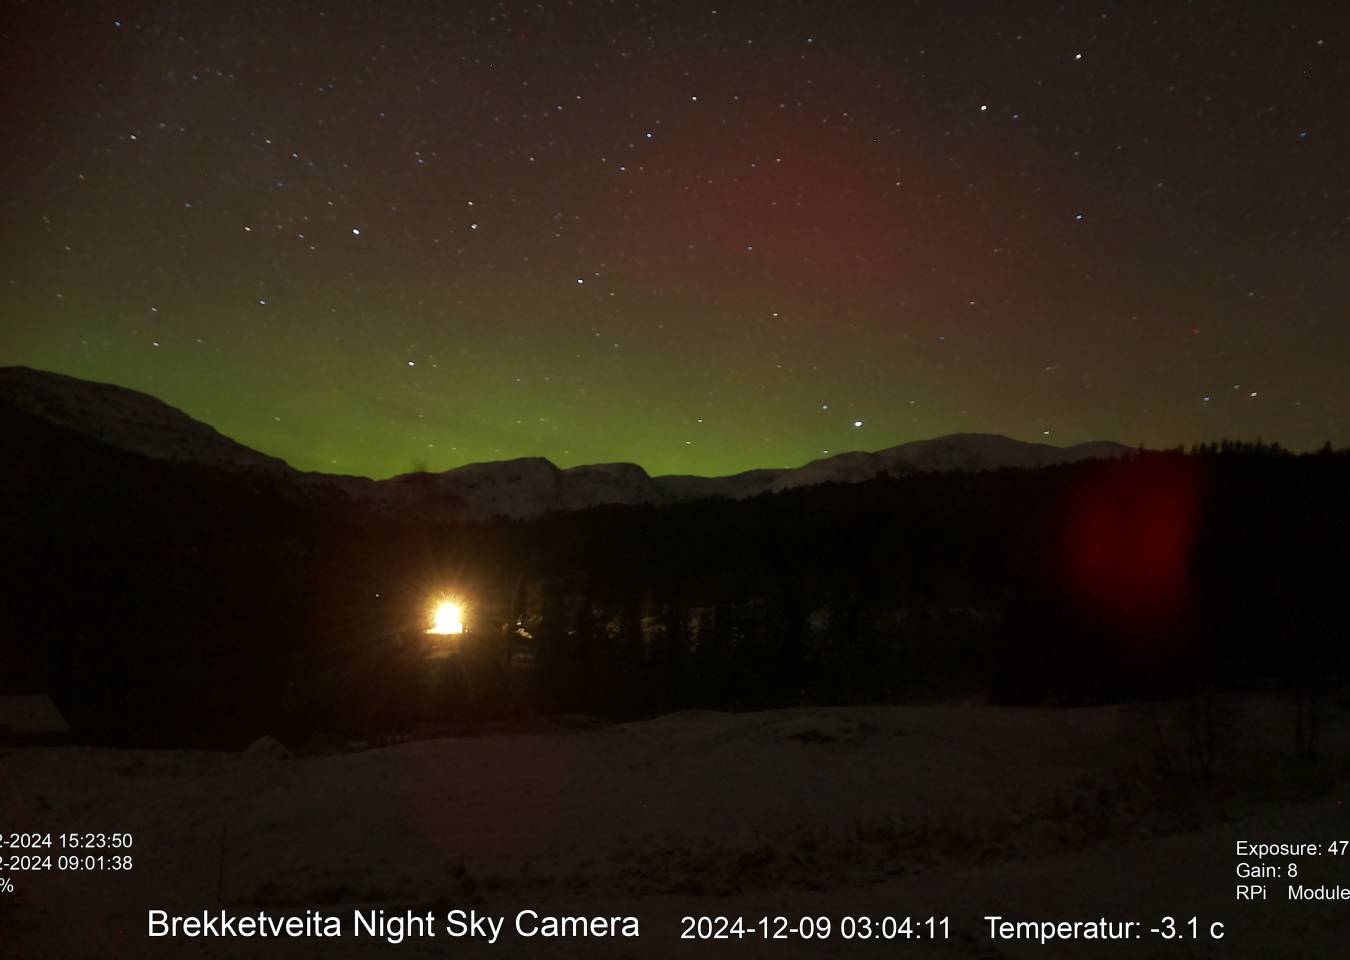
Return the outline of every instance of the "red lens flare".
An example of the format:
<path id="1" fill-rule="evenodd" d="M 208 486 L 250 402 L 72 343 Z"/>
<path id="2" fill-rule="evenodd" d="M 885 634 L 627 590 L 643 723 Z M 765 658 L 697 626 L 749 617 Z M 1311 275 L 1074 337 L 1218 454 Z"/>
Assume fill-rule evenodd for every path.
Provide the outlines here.
<path id="1" fill-rule="evenodd" d="M 1130 629 L 1158 628 L 1175 623 L 1185 611 L 1190 593 L 1190 564 L 1204 497 L 1203 466 L 1198 460 L 1179 456 L 1145 454 L 1090 469 L 1071 489 L 1066 503 L 1062 550 L 1064 582 L 1086 615 L 1110 625 Z"/>

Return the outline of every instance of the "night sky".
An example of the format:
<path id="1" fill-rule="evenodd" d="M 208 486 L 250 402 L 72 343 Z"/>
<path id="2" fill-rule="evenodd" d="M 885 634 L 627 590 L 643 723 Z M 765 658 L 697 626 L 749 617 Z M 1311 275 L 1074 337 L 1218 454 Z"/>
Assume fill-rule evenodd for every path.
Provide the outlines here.
<path id="1" fill-rule="evenodd" d="M 146 390 L 241 441 L 304 468 L 378 476 L 535 454 L 561 464 L 633 460 L 654 473 L 729 473 L 967 430 L 1063 444 L 1097 438 L 1154 446 L 1259 436 L 1297 449 L 1350 444 L 1350 19 L 1329 4 L 1269 3 L 507 3 L 35 3 L 0 6 L 0 78 L 5 146 L 0 164 L 0 364 L 19 363 Z"/>

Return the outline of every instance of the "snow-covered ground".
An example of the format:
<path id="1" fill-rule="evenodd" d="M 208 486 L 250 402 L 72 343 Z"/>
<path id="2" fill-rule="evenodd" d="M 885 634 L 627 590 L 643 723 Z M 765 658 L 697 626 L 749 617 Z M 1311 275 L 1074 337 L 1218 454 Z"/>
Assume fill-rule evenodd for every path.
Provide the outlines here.
<path id="1" fill-rule="evenodd" d="M 1346 903 L 1285 903 L 1280 879 L 1267 903 L 1236 903 L 1236 840 L 1325 843 L 1350 837 L 1347 713 L 1332 709 L 1325 718 L 1322 762 L 1302 765 L 1286 758 L 1293 713 L 1283 702 L 1248 700 L 1222 710 L 1214 784 L 1206 788 L 1182 772 L 1164 774 L 1157 759 L 1159 736 L 1182 756 L 1187 735 L 1180 708 L 1004 709 L 966 705 L 790 710 L 751 714 L 685 713 L 614 727 L 547 721 L 465 737 L 415 741 L 363 752 L 284 756 L 27 747 L 0 753 L 0 821 L 10 829 L 127 831 L 135 835 L 135 868 L 126 874 L 14 874 L 16 893 L 0 897 L 0 941 L 10 957 L 296 956 L 695 957 L 699 956 L 1184 957 L 1333 957 L 1350 933 Z M 494 947 L 440 937 L 393 944 L 350 935 L 351 909 L 411 907 L 421 912 L 469 908 L 509 917 L 524 908 L 568 914 L 638 916 L 639 940 L 526 940 L 507 934 Z M 195 915 L 224 907 L 237 914 L 303 915 L 306 908 L 344 917 L 341 940 L 147 940 L 147 909 Z M 1140 920 L 1156 926 L 1164 916 L 1224 923 L 1223 942 L 1130 942 L 1059 944 L 990 940 L 984 916 L 1019 920 Z M 694 943 L 678 939 L 683 915 L 831 916 L 837 932 L 825 941 Z M 950 941 L 892 944 L 844 942 L 837 933 L 840 917 L 866 915 L 950 916 Z M 1308 884 L 1350 885 L 1350 857 L 1299 858 Z"/>

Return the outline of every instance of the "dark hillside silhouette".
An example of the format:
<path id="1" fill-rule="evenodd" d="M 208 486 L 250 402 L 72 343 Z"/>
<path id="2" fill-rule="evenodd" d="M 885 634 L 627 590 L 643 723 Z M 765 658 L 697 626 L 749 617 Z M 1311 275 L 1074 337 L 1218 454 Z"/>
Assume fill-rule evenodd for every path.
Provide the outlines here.
<path id="1" fill-rule="evenodd" d="M 630 719 L 688 707 L 744 709 L 803 704 L 878 703 L 960 693 L 1011 703 L 1082 704 L 1224 687 L 1285 690 L 1301 704 L 1299 749 L 1316 751 L 1316 706 L 1347 674 L 1343 572 L 1350 567 L 1350 459 L 1341 452 L 1297 457 L 1263 445 L 1235 445 L 1031 470 L 919 475 L 797 489 L 744 501 L 710 500 L 667 506 L 617 506 L 480 524 L 398 523 L 337 501 L 296 501 L 265 477 L 228 476 L 120 451 L 0 405 L 0 519 L 5 532 L 0 613 L 6 624 L 0 666 L 6 687 L 49 691 L 83 740 L 115 743 L 232 745 L 269 730 L 289 736 L 397 734 L 428 724 L 465 723 L 557 711 Z M 473 624 L 452 659 L 427 662 L 421 647 L 427 596 L 448 586 L 467 597 Z"/>

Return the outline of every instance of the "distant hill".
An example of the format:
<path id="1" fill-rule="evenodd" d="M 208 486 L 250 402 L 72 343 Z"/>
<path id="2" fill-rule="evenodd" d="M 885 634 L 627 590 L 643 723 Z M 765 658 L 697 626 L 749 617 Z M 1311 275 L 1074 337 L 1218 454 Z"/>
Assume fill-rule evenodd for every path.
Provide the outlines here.
<path id="1" fill-rule="evenodd" d="M 1130 451 L 1123 444 L 1101 441 L 1060 448 L 991 434 L 960 434 L 903 444 L 876 452 L 849 452 L 813 461 L 794 469 L 760 469 L 723 477 L 673 476 L 652 477 L 640 466 L 629 463 L 594 464 L 562 469 L 541 457 L 471 464 L 438 473 L 411 473 L 383 480 L 297 471 L 280 459 L 250 449 L 150 395 L 125 388 L 22 367 L 0 368 L 0 402 L 41 421 L 118 449 L 162 461 L 196 465 L 270 484 L 297 499 L 357 503 L 394 516 L 440 520 L 479 520 L 498 515 L 520 518 L 609 504 L 658 504 L 705 498 L 743 498 L 822 483 L 854 483 L 883 474 L 1028 468 L 1120 456 Z"/>
<path id="2" fill-rule="evenodd" d="M 0 401 L 38 418 L 109 445 L 156 459 L 213 466 L 234 472 L 258 472 L 275 475 L 293 471 L 283 460 L 260 453 L 225 436 L 209 426 L 147 394 L 129 389 L 20 366 L 0 367 Z"/>
<path id="3" fill-rule="evenodd" d="M 1093 441 L 1065 447 L 1019 441 L 997 434 L 964 433 L 907 443 L 874 453 L 852 452 L 813 461 L 802 467 L 787 471 L 773 481 L 770 489 L 779 490 L 825 482 L 855 482 L 871 478 L 880 473 L 896 476 L 919 472 L 965 471 L 969 472 L 1007 468 L 1036 468 L 1093 459 L 1108 459 L 1124 455 L 1132 449 L 1122 444 L 1106 441 Z"/>

